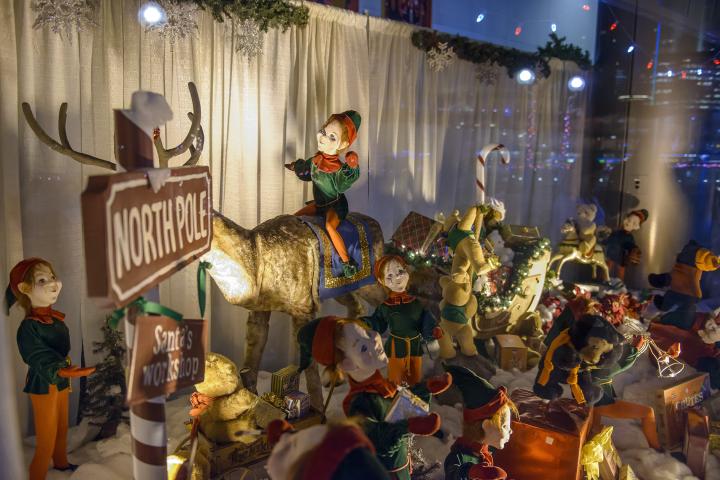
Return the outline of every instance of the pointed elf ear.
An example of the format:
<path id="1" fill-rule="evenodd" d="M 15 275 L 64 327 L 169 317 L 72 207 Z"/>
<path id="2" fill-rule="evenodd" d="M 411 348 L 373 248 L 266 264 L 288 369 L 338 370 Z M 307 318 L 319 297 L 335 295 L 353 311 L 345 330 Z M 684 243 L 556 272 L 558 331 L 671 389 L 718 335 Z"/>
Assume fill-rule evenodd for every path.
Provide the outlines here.
<path id="1" fill-rule="evenodd" d="M 348 141 L 342 140 L 338 149 L 339 150 L 343 150 L 347 149 L 350 145 Z"/>
<path id="2" fill-rule="evenodd" d="M 17 289 L 22 293 L 26 295 L 28 295 L 32 290 L 32 286 L 31 286 L 24 282 L 22 282 L 17 285 Z"/>

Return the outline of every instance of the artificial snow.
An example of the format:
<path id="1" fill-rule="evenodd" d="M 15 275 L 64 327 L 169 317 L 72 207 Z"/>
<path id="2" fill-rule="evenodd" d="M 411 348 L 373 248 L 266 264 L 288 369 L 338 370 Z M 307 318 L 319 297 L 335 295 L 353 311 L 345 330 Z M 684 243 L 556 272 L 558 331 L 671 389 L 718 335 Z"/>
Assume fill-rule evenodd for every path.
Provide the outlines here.
<path id="1" fill-rule="evenodd" d="M 96 442 L 89 440 L 97 431 L 84 422 L 69 431 L 70 461 L 81 466 L 73 473 L 50 470 L 47 480 L 71 479 L 76 480 L 130 480 L 132 476 L 131 440 L 129 426 L 120 425 L 114 437 Z M 640 480 L 695 480 L 688 467 L 667 453 L 661 453 L 649 448 L 638 423 L 632 420 L 605 419 L 604 423 L 614 426 L 613 441 L 623 461 L 630 464 Z M 442 418 L 442 437 L 415 437 L 414 447 L 419 449 L 429 473 L 421 478 L 427 480 L 438 480 L 444 478 L 442 465 L 455 439 L 462 434 L 462 405 L 449 406 L 431 402 L 431 410 L 437 412 Z M 655 389 L 664 382 L 657 378 L 657 370 L 643 355 L 631 369 L 615 379 L 614 386 L 621 399 L 647 404 L 652 401 Z M 187 395 L 167 402 L 166 410 L 168 441 L 168 452 L 172 452 L 188 433 L 184 422 L 188 420 L 189 405 Z M 489 380 L 496 386 L 505 385 L 511 393 L 516 388 L 531 390 L 537 371 L 537 367 L 525 372 L 500 370 Z M 330 420 L 343 418 L 342 401 L 348 390 L 348 384 L 336 387 L 326 414 Z M 709 455 L 705 480 L 720 480 L 720 460 L 713 455 Z M 271 373 L 260 372 L 257 386 L 260 393 L 270 391 Z M 25 464 L 29 465 L 33 452 L 34 438 L 25 440 Z M 695 371 L 687 366 L 679 377 L 691 376 Z M 262 469 L 254 469 L 257 480 L 263 479 Z M 433 367 L 433 362 L 427 359 L 425 367 L 429 372 Z M 301 376 L 300 389 L 306 391 L 305 378 Z"/>

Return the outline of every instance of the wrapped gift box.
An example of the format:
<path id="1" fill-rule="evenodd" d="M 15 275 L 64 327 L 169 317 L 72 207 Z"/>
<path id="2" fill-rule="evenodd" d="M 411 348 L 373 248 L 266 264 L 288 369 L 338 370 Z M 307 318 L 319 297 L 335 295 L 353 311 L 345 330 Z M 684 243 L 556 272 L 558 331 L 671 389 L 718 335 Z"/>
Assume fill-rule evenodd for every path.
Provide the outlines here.
<path id="1" fill-rule="evenodd" d="M 306 393 L 298 391 L 287 392 L 284 398 L 283 410 L 287 413 L 287 419 L 297 419 L 302 417 L 307 414 L 310 408 L 309 395 Z"/>
<path id="2" fill-rule="evenodd" d="M 683 446 L 683 453 L 686 458 L 686 462 L 693 474 L 700 479 L 704 479 L 710 441 L 709 421 L 707 416 L 697 409 L 687 409 L 686 416 L 685 432 Z"/>
<path id="3" fill-rule="evenodd" d="M 284 397 L 287 392 L 299 390 L 299 376 L 298 367 L 295 365 L 290 365 L 273 373 L 271 377 L 271 392 L 281 399 Z"/>
<path id="4" fill-rule="evenodd" d="M 712 451 L 720 450 L 720 421 L 709 421 L 709 449 Z"/>
<path id="5" fill-rule="evenodd" d="M 685 420 L 685 411 L 689 408 L 700 404 L 709 397 L 710 393 L 709 379 L 707 373 L 701 373 L 683 379 L 667 387 L 658 389 L 656 393 L 656 402 L 654 408 L 656 416 L 660 442 L 665 448 L 672 449 L 682 444 Z"/>
<path id="6" fill-rule="evenodd" d="M 421 399 L 410 391 L 409 389 L 400 387 L 385 417 L 386 422 L 394 423 L 408 418 L 427 415 L 429 412 L 429 404 Z"/>
<path id="7" fill-rule="evenodd" d="M 638 480 L 638 478 L 635 474 L 632 468 L 628 464 L 624 464 L 620 469 L 618 480 Z"/>
<path id="8" fill-rule="evenodd" d="M 619 476 L 621 467 L 623 466 L 621 459 L 611 440 L 609 440 L 608 443 L 603 450 L 603 460 L 600 464 L 600 480 L 616 480 Z"/>
<path id="9" fill-rule="evenodd" d="M 410 212 L 401 223 L 394 233 L 391 238 L 394 245 L 398 248 L 402 248 L 403 246 L 407 249 L 425 254 L 429 253 L 430 248 L 441 233 L 443 227 L 442 223 L 420 214 L 416 212 Z"/>
<path id="10" fill-rule="evenodd" d="M 512 421 L 512 435 L 505 448 L 494 453 L 494 463 L 507 471 L 508 477 L 517 480 L 534 480 L 548 478 L 548 474 L 552 471 L 552 478 L 567 480 L 580 480 L 583 474 L 580 462 L 581 451 L 586 439 L 590 425 L 590 407 L 578 405 L 573 399 L 560 399 L 547 402 L 528 391 L 519 389 L 511 393 L 511 398 L 518 408 L 521 418 Z"/>
<path id="11" fill-rule="evenodd" d="M 500 368 L 509 371 L 513 369 L 517 369 L 521 371 L 527 370 L 527 360 L 528 348 L 519 336 L 507 334 L 495 335 L 496 351 L 496 360 Z"/>

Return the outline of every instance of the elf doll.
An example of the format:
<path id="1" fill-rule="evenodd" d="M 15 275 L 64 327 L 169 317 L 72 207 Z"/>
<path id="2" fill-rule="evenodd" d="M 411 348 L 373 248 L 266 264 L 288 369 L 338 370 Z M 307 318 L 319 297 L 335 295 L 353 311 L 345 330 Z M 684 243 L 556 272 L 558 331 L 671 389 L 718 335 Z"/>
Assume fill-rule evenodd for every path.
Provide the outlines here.
<path id="1" fill-rule="evenodd" d="M 384 378 L 380 372 L 388 363 L 379 334 L 367 328 L 361 320 L 332 317 L 323 317 L 307 323 L 297 332 L 301 355 L 300 370 L 307 368 L 313 360 L 326 367 L 323 376 L 335 385 L 347 373 L 350 389 L 343 402 L 345 415 L 363 418 L 362 428 L 374 447 L 379 460 L 394 479 L 410 480 L 411 467 L 408 444 L 409 434 L 432 435 L 440 429 L 440 418 L 438 414 L 423 412 L 393 422 L 385 420 L 399 389 L 396 384 Z M 432 378 L 411 388 L 412 392 L 427 403 L 432 395 L 444 392 L 452 384 L 452 377 L 447 373 L 442 376 Z"/>
<path id="2" fill-rule="evenodd" d="M 506 393 L 505 387 L 494 388 L 491 384 L 465 367 L 450 365 L 444 367 L 452 375 L 454 384 L 457 385 L 462 394 L 464 402 L 463 419 L 463 435 L 456 440 L 444 462 L 445 480 L 502 480 L 507 478 L 507 474 L 502 468 L 495 466 L 489 448 L 502 449 L 511 437 L 511 418 L 513 413 L 517 416 L 517 409 Z"/>
<path id="3" fill-rule="evenodd" d="M 68 407 L 70 379 L 90 375 L 96 369 L 73 366 L 69 362 L 70 340 L 69 331 L 63 320 L 66 315 L 51 308 L 57 300 L 63 283 L 58 279 L 51 264 L 41 258 L 28 258 L 19 263 L 11 270 L 6 296 L 9 307 L 16 302 L 25 310 L 25 319 L 21 322 L 17 334 L 17 344 L 24 362 L 29 366 L 24 391 L 29 394 L 32 404 L 37 442 L 34 456 L 29 468 L 29 480 L 44 480 L 52 458 L 54 469 L 62 471 L 74 471 L 78 466 L 69 463 L 67 455 Z"/>
<path id="4" fill-rule="evenodd" d="M 349 110 L 339 114 L 332 114 L 317 134 L 318 151 L 313 157 L 306 160 L 299 159 L 284 166 L 293 171 L 301 181 L 313 181 L 313 200 L 295 214 L 299 216 L 308 215 L 317 215 L 325 217 L 325 228 L 343 264 L 344 276 L 349 277 L 356 273 L 358 267 L 352 263 L 343 240 L 337 229 L 349 212 L 348 203 L 344 194 L 359 177 L 358 155 L 354 152 L 350 151 L 345 154 L 345 164 L 339 158 L 339 154 L 349 148 L 355 140 L 361 123 L 361 116 L 355 111 Z"/>
<path id="5" fill-rule="evenodd" d="M 625 269 L 628 264 L 638 264 L 640 260 L 640 250 L 636 243 L 632 232 L 637 231 L 648 218 L 648 211 L 644 209 L 631 211 L 624 218 L 622 228 L 614 231 L 602 242 L 605 247 L 605 254 L 606 260 L 611 276 L 624 281 L 625 273 Z"/>
<path id="6" fill-rule="evenodd" d="M 439 351 L 438 339 L 443 333 L 431 313 L 422 306 L 419 300 L 407 293 L 407 286 L 410 278 L 406 263 L 399 255 L 385 255 L 375 263 L 375 278 L 389 293 L 388 297 L 375 311 L 372 316 L 363 318 L 370 327 L 382 335 L 389 327 L 390 335 L 385 344 L 385 352 L 388 356 L 388 379 L 396 384 L 412 386 L 420 382 L 422 375 L 422 342 L 426 343 L 429 351 Z"/>
<path id="7" fill-rule="evenodd" d="M 292 425 L 282 418 L 271 422 L 267 427 L 269 444 L 274 446 L 267 463 L 266 468 L 271 480 L 390 480 L 389 474 L 376 457 L 373 444 L 356 424 L 350 421 L 326 425 L 315 425 L 296 432 Z"/>

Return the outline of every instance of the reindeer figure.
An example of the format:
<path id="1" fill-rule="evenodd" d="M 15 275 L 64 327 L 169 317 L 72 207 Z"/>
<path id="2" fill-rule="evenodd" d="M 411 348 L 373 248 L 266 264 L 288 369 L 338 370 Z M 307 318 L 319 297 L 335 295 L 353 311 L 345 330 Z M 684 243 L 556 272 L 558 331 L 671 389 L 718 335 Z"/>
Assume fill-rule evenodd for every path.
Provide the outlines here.
<path id="1" fill-rule="evenodd" d="M 318 290 L 319 274 L 319 243 L 311 228 L 294 216 L 280 215 L 249 230 L 236 224 L 214 210 L 212 247 L 204 258 L 213 265 L 209 272 L 226 301 L 249 310 L 244 365 L 250 369 L 255 381 L 268 335 L 271 311 L 285 312 L 292 317 L 294 334 L 319 311 L 320 303 Z M 160 168 L 167 168 L 171 159 L 188 151 L 191 156 L 182 166 L 193 166 L 198 162 L 204 143 L 204 134 L 200 124 L 201 110 L 197 90 L 192 82 L 188 86 L 194 110 L 187 114 L 192 123 L 184 140 L 175 148 L 165 149 L 157 129 L 153 137 Z M 67 104 L 61 104 L 58 126 L 60 142 L 55 141 L 39 126 L 28 103 L 22 103 L 22 109 L 28 124 L 42 142 L 52 149 L 81 163 L 116 170 L 117 164 L 75 150 L 70 146 L 65 129 Z M 378 285 L 372 284 L 334 299 L 348 308 L 348 317 L 354 318 L 365 314 L 361 299 L 375 306 L 383 301 L 385 294 Z M 351 212 L 349 218 L 363 221 L 368 227 L 373 239 L 372 248 L 376 259 L 383 255 L 383 234 L 378 222 L 366 216 Z M 305 370 L 313 405 L 322 406 L 322 391 L 318 372 L 316 367 Z"/>

